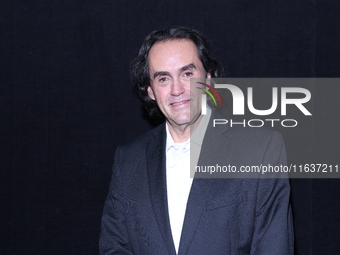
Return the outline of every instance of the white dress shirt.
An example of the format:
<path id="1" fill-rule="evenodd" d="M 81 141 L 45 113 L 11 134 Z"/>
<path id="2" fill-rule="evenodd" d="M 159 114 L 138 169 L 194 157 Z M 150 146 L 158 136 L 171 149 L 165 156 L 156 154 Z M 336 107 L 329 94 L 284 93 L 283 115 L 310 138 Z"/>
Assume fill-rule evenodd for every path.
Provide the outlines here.
<path id="1" fill-rule="evenodd" d="M 190 163 L 193 166 L 197 164 L 206 128 L 210 119 L 211 109 L 207 108 L 207 114 L 203 116 L 198 126 L 187 142 L 179 143 L 175 143 L 169 131 L 168 124 L 166 124 L 166 132 L 167 136 L 166 145 L 166 172 L 167 188 L 168 204 L 170 223 L 173 239 L 176 251 L 178 253 L 179 244 L 184 220 L 187 203 L 193 179 L 190 176 Z"/>

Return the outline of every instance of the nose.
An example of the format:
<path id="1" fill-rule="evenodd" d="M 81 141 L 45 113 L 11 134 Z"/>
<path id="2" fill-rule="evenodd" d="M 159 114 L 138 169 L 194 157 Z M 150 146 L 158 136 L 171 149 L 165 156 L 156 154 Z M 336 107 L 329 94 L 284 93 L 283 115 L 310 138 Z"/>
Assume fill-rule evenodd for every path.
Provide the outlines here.
<path id="1" fill-rule="evenodd" d="M 170 92 L 172 96 L 179 96 L 184 93 L 185 89 L 184 88 L 183 80 L 182 82 L 180 79 L 174 79 L 172 84 L 171 86 L 171 90 Z"/>

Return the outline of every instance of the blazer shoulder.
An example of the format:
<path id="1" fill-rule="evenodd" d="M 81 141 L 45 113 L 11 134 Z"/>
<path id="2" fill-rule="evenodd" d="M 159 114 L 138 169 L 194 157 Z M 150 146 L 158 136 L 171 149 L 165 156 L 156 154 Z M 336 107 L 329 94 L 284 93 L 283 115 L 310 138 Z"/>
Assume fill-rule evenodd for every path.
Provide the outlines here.
<path id="1" fill-rule="evenodd" d="M 265 143 L 270 141 L 273 142 L 283 142 L 283 138 L 280 132 L 276 130 L 270 128 L 264 127 L 242 127 L 237 126 L 233 127 L 228 127 L 224 129 L 226 130 L 221 130 L 216 133 L 222 133 L 227 137 L 231 138 L 233 140 L 244 140 L 250 143 L 252 142 L 260 144 Z M 211 129 L 209 130 L 213 132 Z"/>

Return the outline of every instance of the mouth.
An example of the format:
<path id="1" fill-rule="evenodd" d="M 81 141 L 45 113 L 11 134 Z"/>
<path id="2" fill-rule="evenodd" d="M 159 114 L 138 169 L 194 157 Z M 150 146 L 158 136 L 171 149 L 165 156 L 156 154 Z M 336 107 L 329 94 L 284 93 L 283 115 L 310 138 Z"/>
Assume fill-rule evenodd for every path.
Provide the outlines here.
<path id="1" fill-rule="evenodd" d="M 190 100 L 182 100 L 182 101 L 170 103 L 171 106 L 180 106 L 186 104 L 190 102 Z"/>

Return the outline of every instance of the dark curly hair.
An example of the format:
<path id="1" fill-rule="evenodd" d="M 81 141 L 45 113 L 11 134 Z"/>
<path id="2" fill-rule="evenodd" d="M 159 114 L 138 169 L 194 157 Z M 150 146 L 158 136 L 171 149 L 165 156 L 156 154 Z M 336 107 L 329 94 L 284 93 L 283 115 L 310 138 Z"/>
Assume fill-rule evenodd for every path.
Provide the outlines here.
<path id="1" fill-rule="evenodd" d="M 220 77 L 222 75 L 223 69 L 220 63 L 210 55 L 210 46 L 208 40 L 199 32 L 193 29 L 185 27 L 169 27 L 164 29 L 151 32 L 145 39 L 140 49 L 138 56 L 131 62 L 130 71 L 131 79 L 137 90 L 138 94 L 151 118 L 156 119 L 159 121 L 164 121 L 164 116 L 158 107 L 157 103 L 149 97 L 147 89 L 150 84 L 149 70 L 148 65 L 148 54 L 152 46 L 157 42 L 173 40 L 188 39 L 192 41 L 196 45 L 198 54 L 206 73 L 210 73 L 212 78 Z"/>

